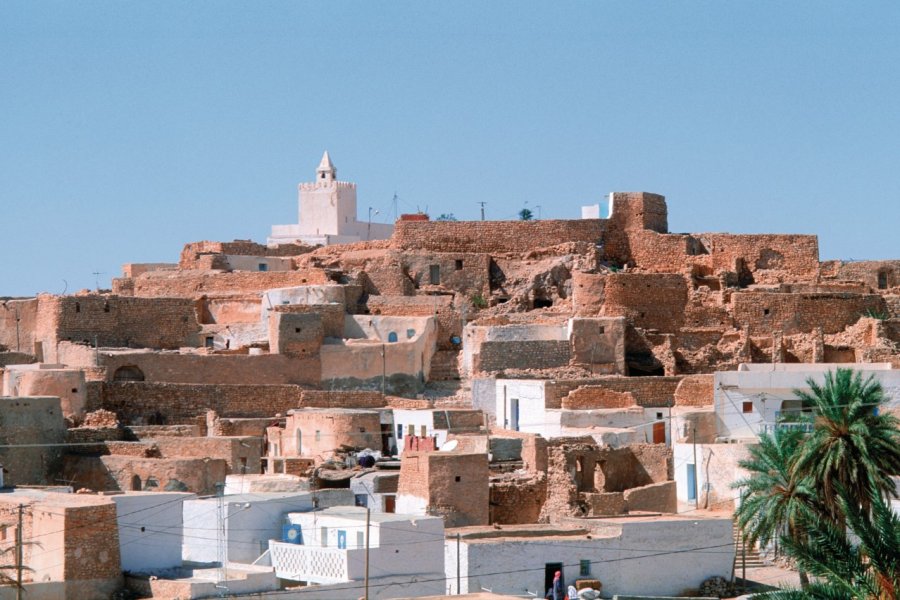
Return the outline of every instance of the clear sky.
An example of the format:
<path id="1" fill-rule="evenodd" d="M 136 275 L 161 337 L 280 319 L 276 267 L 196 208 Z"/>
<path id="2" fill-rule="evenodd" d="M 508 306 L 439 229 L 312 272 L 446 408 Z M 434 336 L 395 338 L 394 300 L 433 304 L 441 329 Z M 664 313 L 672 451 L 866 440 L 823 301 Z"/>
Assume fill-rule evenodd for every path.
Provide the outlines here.
<path id="1" fill-rule="evenodd" d="M 371 206 L 387 215 L 395 191 L 402 211 L 452 212 L 461 219 L 478 219 L 479 201 L 486 201 L 487 218 L 512 218 L 525 205 L 545 217 L 576 218 L 582 204 L 597 203 L 610 191 L 646 190 L 667 195 L 671 231 L 791 232 L 819 234 L 821 258 L 900 258 L 896 234 L 900 211 L 900 2 L 498 2 L 467 2 L 1 2 L 0 14 L 0 297 L 95 287 L 95 270 L 105 288 L 124 262 L 175 262 L 185 241 L 246 239 L 264 241 L 270 225 L 296 222 L 296 184 L 311 179 L 324 149 L 328 149 L 343 179 L 357 182 L 361 218 Z"/>

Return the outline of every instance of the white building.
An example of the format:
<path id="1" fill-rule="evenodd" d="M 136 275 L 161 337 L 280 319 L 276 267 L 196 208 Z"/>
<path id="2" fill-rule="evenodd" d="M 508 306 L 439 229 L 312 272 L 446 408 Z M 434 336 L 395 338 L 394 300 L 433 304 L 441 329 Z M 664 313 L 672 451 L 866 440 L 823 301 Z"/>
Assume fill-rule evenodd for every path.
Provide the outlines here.
<path id="1" fill-rule="evenodd" d="M 807 379 L 811 378 L 820 385 L 824 384 L 825 374 L 838 368 L 851 368 L 861 373 L 864 379 L 872 375 L 883 386 L 887 399 L 887 407 L 895 409 L 900 408 L 900 370 L 892 370 L 890 363 L 864 364 L 836 364 L 806 363 L 780 364 L 741 364 L 737 371 L 715 372 L 714 397 L 718 437 L 724 440 L 754 440 L 761 432 L 773 430 L 776 426 L 795 421 L 801 414 L 801 401 L 796 398 L 794 390 L 799 389 L 809 391 Z"/>
<path id="2" fill-rule="evenodd" d="M 543 598 L 556 570 L 562 571 L 566 585 L 580 578 L 601 580 L 603 597 L 617 595 L 679 596 L 687 589 L 695 589 L 706 579 L 713 576 L 730 578 L 734 555 L 731 518 L 705 518 L 694 515 L 690 518 L 675 516 L 590 519 L 572 520 L 564 526 L 504 526 L 500 530 L 484 527 L 449 530 L 445 546 L 445 569 L 449 594 L 477 592 L 484 588 L 500 594 Z M 459 531 L 460 541 L 452 534 Z"/>
<path id="3" fill-rule="evenodd" d="M 393 225 L 371 222 L 371 218 L 375 214 L 370 210 L 365 221 L 357 221 L 357 212 L 356 183 L 338 181 L 336 169 L 326 150 L 316 172 L 316 181 L 299 184 L 299 224 L 273 225 L 267 241 L 269 245 L 299 242 L 326 245 L 349 243 L 368 240 L 388 239 L 393 231 Z"/>
<path id="4" fill-rule="evenodd" d="M 134 572 L 148 572 L 180 567 L 182 563 L 183 523 L 183 502 L 196 499 L 196 494 L 172 492 L 129 492 L 110 496 L 116 507 L 119 535 L 122 570 Z"/>
<path id="5" fill-rule="evenodd" d="M 495 383 L 496 423 L 499 428 L 538 434 L 546 438 L 591 435 L 599 443 L 617 447 L 633 443 L 650 443 L 657 441 L 661 432 L 666 443 L 670 443 L 670 428 L 666 426 L 671 415 L 671 409 L 667 407 L 643 407 L 639 406 L 611 409 L 578 409 L 547 408 L 548 387 L 557 383 L 551 380 L 497 379 Z"/>
<path id="6" fill-rule="evenodd" d="M 214 563 L 220 560 L 218 548 L 219 537 L 217 532 L 224 523 L 226 561 L 237 563 L 252 563 L 267 551 L 270 539 L 281 539 L 287 513 L 313 510 L 319 506 L 352 505 L 354 501 L 353 493 L 345 488 L 312 492 L 258 493 L 228 495 L 221 498 L 207 498 L 184 501 L 183 519 L 186 524 L 184 531 L 183 560 L 201 563 Z"/>
<path id="7" fill-rule="evenodd" d="M 334 507 L 306 513 L 290 513 L 288 519 L 295 529 L 286 532 L 285 541 L 272 541 L 269 545 L 271 562 L 279 578 L 321 586 L 322 598 L 360 596 L 366 572 L 366 537 L 368 528 L 370 598 L 390 598 L 443 593 L 444 589 L 444 527 L 442 518 L 371 512 L 366 528 L 367 510 L 359 507 Z M 329 590 L 335 589 L 348 590 L 349 582 L 356 582 L 357 593 L 339 594 Z"/>

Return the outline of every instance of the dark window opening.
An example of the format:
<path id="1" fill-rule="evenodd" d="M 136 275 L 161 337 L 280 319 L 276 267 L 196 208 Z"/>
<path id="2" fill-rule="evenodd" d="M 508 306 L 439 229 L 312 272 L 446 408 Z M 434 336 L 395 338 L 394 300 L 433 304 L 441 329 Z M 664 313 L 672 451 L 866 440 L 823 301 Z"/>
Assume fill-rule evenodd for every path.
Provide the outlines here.
<path id="1" fill-rule="evenodd" d="M 259 263 L 258 266 L 258 271 L 263 272 L 264 272 L 268 271 L 268 265 L 264 263 Z"/>
<path id="2" fill-rule="evenodd" d="M 509 298 L 507 297 L 498 297 L 497 299 L 497 303 L 499 304 L 503 304 L 507 302 L 508 302 Z"/>
<path id="3" fill-rule="evenodd" d="M 207 336 L 205 339 L 205 347 L 209 348 L 213 348 L 214 346 L 214 337 L 212 336 Z"/>
<path id="4" fill-rule="evenodd" d="M 882 270 L 878 272 L 877 279 L 878 279 L 877 283 L 878 289 L 888 289 L 888 274 L 886 270 Z"/>
<path id="5" fill-rule="evenodd" d="M 440 285 L 440 269 L 439 265 L 429 265 L 429 278 L 430 284 L 435 285 Z"/>
<path id="6" fill-rule="evenodd" d="M 72 388 L 71 391 L 71 393 L 76 393 L 78 392 L 78 388 Z"/>
<path id="7" fill-rule="evenodd" d="M 599 334 L 604 334 L 605 332 L 605 327 L 603 326 L 599 326 L 598 331 Z"/>
<path id="8" fill-rule="evenodd" d="M 132 381 L 144 381 L 145 377 L 142 371 L 136 366 L 131 365 L 129 366 L 123 366 L 118 368 L 114 373 L 113 380 L 117 382 Z"/>
<path id="9" fill-rule="evenodd" d="M 462 270 L 463 268 L 463 260 L 459 259 L 455 260 L 455 269 L 458 270 Z"/>
<path id="10" fill-rule="evenodd" d="M 553 306 L 553 302 L 552 299 L 542 298 L 535 298 L 533 302 L 533 306 L 535 309 L 542 308 L 548 308 Z"/>
<path id="11" fill-rule="evenodd" d="M 764 316 L 768 316 L 770 313 L 770 309 L 767 308 L 763 310 L 763 314 Z"/>
<path id="12" fill-rule="evenodd" d="M 295 329 L 295 333 L 299 333 L 301 332 L 301 328 L 300 327 L 296 327 Z"/>
<path id="13" fill-rule="evenodd" d="M 459 476 L 455 476 L 455 482 L 459 482 L 461 481 L 461 477 Z"/>
<path id="14" fill-rule="evenodd" d="M 75 304 L 75 311 L 76 313 L 80 313 L 81 309 L 80 304 L 81 303 L 77 302 Z"/>
<path id="15" fill-rule="evenodd" d="M 753 402 L 751 401 L 744 401 L 742 404 L 742 412 L 745 413 L 752 413 L 753 411 Z"/>
<path id="16" fill-rule="evenodd" d="M 108 301 L 106 302 L 104 302 L 103 311 L 107 313 L 110 312 L 110 307 Z"/>
<path id="17" fill-rule="evenodd" d="M 590 576 L 590 571 L 591 561 L 583 559 L 579 561 L 579 576 L 584 577 Z"/>

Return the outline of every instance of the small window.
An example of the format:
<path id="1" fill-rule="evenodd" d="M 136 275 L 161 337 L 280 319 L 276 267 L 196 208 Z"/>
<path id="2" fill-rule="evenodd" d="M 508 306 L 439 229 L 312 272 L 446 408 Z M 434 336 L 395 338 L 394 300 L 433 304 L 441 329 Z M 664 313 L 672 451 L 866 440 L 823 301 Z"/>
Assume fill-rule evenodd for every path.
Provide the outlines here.
<path id="1" fill-rule="evenodd" d="M 455 482 L 460 482 L 461 480 L 461 476 L 455 476 Z"/>
<path id="2" fill-rule="evenodd" d="M 110 307 L 108 301 L 106 301 L 105 303 L 104 301 L 103 311 L 107 313 L 110 312 Z"/>
<path id="3" fill-rule="evenodd" d="M 390 343 L 394 343 L 398 341 L 398 336 L 396 332 L 392 331 L 388 333 L 388 340 L 386 340 Z"/>
<path id="4" fill-rule="evenodd" d="M 663 413 L 661 412 L 656 412 L 656 419 L 659 420 L 663 419 Z"/>
<path id="5" fill-rule="evenodd" d="M 421 425 L 420 428 L 420 433 L 421 437 L 426 437 L 427 433 L 427 429 L 425 425 Z"/>
<path id="6" fill-rule="evenodd" d="M 751 401 L 744 401 L 742 405 L 742 412 L 746 414 L 747 413 L 752 413 L 753 411 L 753 402 Z"/>
<path id="7" fill-rule="evenodd" d="M 583 559 L 579 561 L 579 576 L 583 577 L 590 576 L 590 571 L 591 561 L 589 560 Z"/>
<path id="8" fill-rule="evenodd" d="M 321 437 L 321 434 L 319 430 L 316 430 L 315 435 L 315 439 L 316 441 L 320 441 Z"/>
<path id="9" fill-rule="evenodd" d="M 456 259 L 455 262 L 455 269 L 458 271 L 463 269 L 463 260 L 461 259 Z"/>
<path id="10" fill-rule="evenodd" d="M 398 440 L 402 440 L 403 436 L 403 424 L 399 424 L 395 427 L 397 427 L 397 436 Z"/>
<path id="11" fill-rule="evenodd" d="M 367 507 L 368 499 L 367 494 L 355 494 L 355 506 L 360 507 Z"/>
<path id="12" fill-rule="evenodd" d="M 603 326 L 599 326 L 598 329 L 598 333 L 600 334 L 604 334 L 605 332 L 605 327 Z"/>
<path id="13" fill-rule="evenodd" d="M 299 327 L 295 327 L 295 333 L 301 333 L 301 328 Z"/>
<path id="14" fill-rule="evenodd" d="M 77 302 L 75 304 L 75 311 L 76 313 L 80 313 L 81 309 L 80 304 L 81 303 Z"/>
<path id="15" fill-rule="evenodd" d="M 145 487 L 146 488 L 158 488 L 159 486 L 159 482 L 156 478 L 151 476 L 152 477 L 148 477 Z"/>
<path id="16" fill-rule="evenodd" d="M 767 308 L 763 310 L 763 314 L 764 316 L 768 316 L 770 313 L 770 309 Z"/>
<path id="17" fill-rule="evenodd" d="M 214 337 L 212 336 L 207 336 L 205 339 L 205 347 L 209 348 L 213 348 L 214 346 Z"/>
<path id="18" fill-rule="evenodd" d="M 360 427 L 358 428 L 360 433 L 365 433 L 366 431 L 365 427 Z"/>
<path id="19" fill-rule="evenodd" d="M 440 269 L 439 265 L 429 265 L 429 276 L 430 284 L 435 285 L 440 285 Z"/>
<path id="20" fill-rule="evenodd" d="M 884 270 L 880 270 L 877 275 L 877 285 L 878 289 L 888 289 L 888 272 Z"/>
<path id="21" fill-rule="evenodd" d="M 78 388 L 72 388 L 71 391 L 71 393 L 78 393 Z"/>
<path id="22" fill-rule="evenodd" d="M 268 265 L 265 263 L 259 263 L 258 266 L 258 271 L 260 272 L 264 272 L 268 271 Z"/>

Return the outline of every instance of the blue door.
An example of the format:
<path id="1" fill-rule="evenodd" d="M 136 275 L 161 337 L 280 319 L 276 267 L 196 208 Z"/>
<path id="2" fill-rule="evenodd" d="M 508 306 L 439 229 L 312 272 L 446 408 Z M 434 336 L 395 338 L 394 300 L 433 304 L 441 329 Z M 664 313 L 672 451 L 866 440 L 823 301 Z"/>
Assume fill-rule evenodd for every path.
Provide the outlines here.
<path id="1" fill-rule="evenodd" d="M 339 549 L 346 549 L 347 535 L 345 530 L 338 530 L 337 535 L 337 541 Z"/>
<path id="2" fill-rule="evenodd" d="M 687 476 L 688 500 L 696 500 L 697 496 L 696 466 L 697 465 L 692 464 L 686 464 L 687 472 Z"/>

